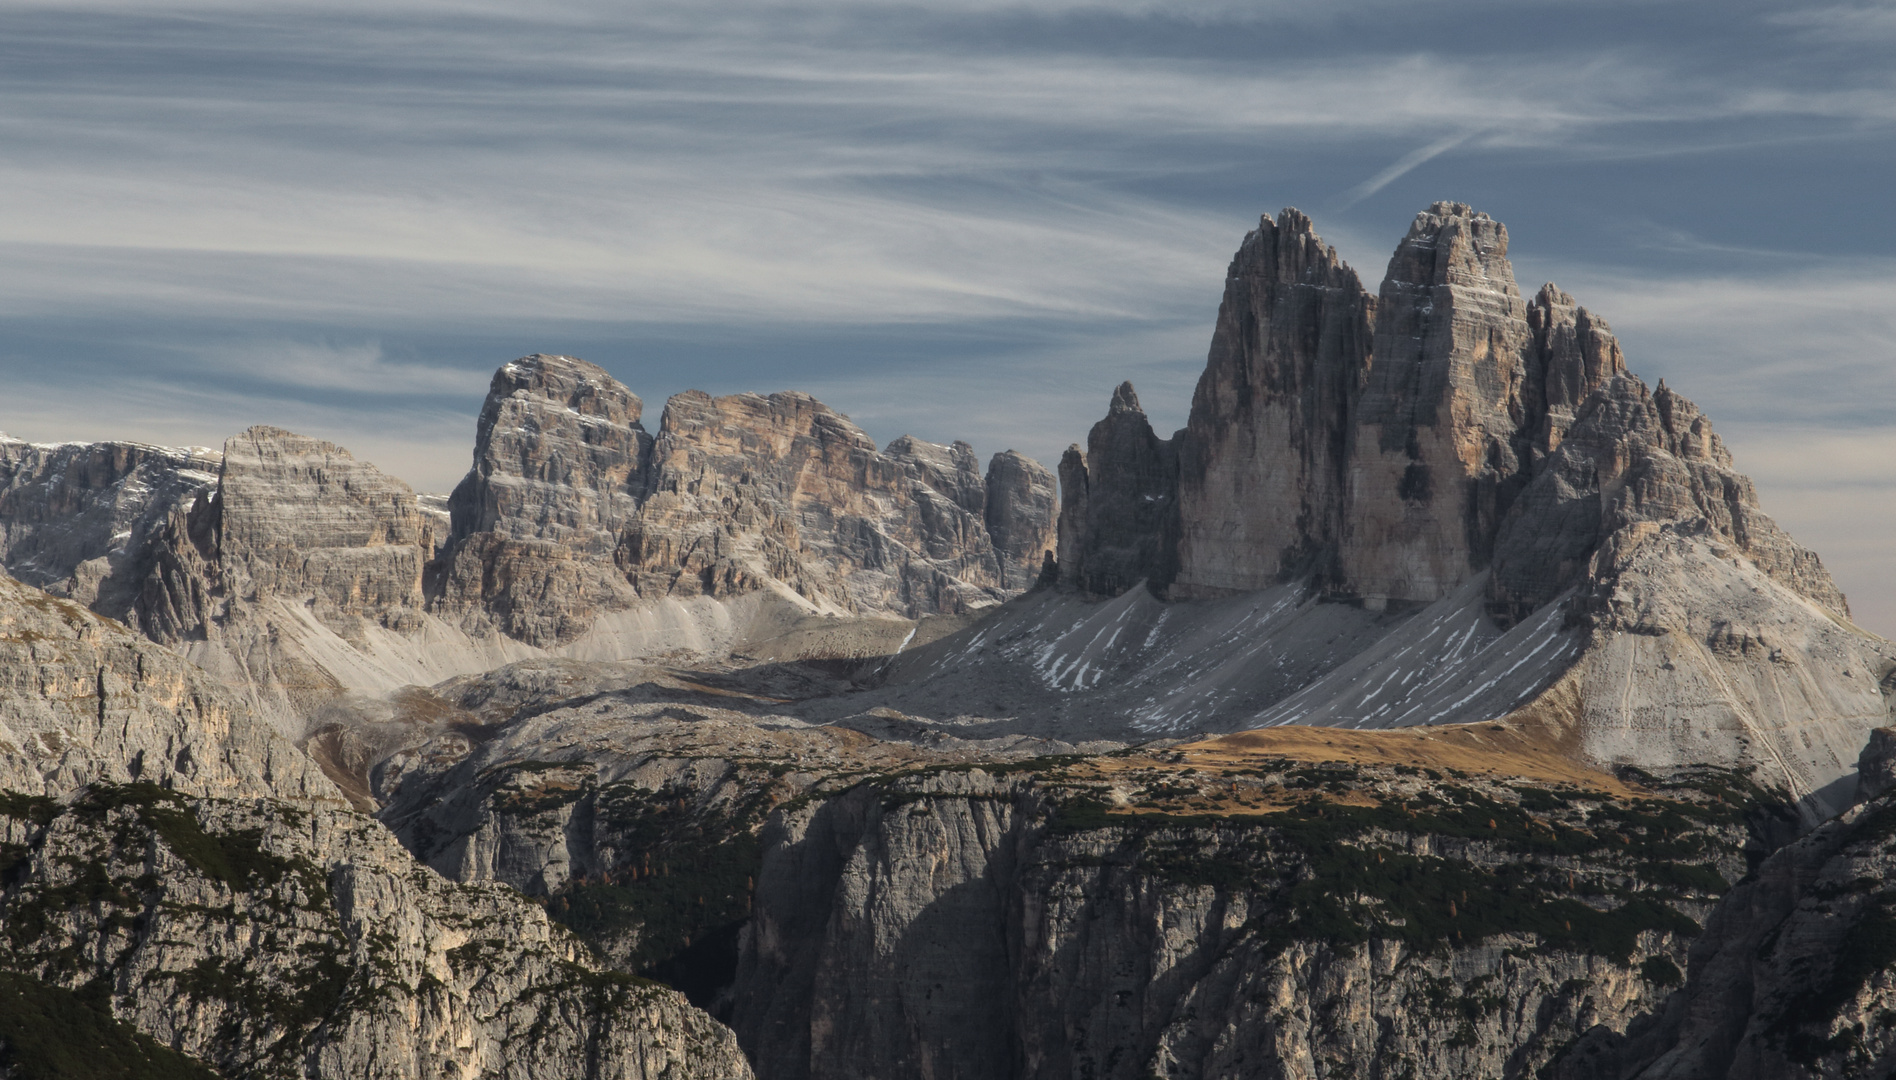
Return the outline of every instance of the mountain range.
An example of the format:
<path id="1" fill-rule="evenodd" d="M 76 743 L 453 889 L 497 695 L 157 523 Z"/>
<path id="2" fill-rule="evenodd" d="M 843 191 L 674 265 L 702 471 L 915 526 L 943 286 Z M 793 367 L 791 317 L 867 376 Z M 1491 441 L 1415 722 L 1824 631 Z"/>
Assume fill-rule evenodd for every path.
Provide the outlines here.
<path id="1" fill-rule="evenodd" d="M 1896 1072 L 1896 892 L 1884 892 L 1896 791 L 1896 645 L 1857 627 L 1821 560 L 1773 523 L 1706 417 L 1675 389 L 1638 380 L 1606 321 L 1551 284 L 1523 297 L 1500 222 L 1457 202 L 1418 213 L 1374 294 L 1294 209 L 1260 221 L 1237 248 L 1186 427 L 1161 439 L 1128 382 L 1058 465 L 903 437 L 881 448 L 845 416 L 803 393 L 673 396 L 649 432 L 638 395 L 582 359 L 534 354 L 499 367 L 475 426 L 471 470 L 450 495 L 421 493 L 327 441 L 255 426 L 214 449 L 0 440 L 0 925 L 11 945 L 0 976 L 0 1075 L 1012 1077 L 1844 1077 Z"/>

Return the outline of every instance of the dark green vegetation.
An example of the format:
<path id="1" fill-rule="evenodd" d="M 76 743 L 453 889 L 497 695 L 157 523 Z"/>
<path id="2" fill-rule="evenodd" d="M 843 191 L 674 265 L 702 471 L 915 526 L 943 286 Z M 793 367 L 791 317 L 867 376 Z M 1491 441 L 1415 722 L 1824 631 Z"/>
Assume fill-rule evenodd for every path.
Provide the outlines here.
<path id="1" fill-rule="evenodd" d="M 113 1017 L 101 993 L 76 993 L 17 973 L 0 971 L 0 1070 L 16 1080 L 216 1080 L 217 1074 L 197 1061 L 160 1044 Z"/>

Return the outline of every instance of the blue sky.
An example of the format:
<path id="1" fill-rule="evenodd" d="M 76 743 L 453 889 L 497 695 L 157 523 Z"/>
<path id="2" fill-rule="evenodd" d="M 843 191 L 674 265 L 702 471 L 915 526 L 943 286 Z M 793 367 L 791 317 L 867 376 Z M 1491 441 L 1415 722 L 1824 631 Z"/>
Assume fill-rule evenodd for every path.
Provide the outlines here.
<path id="1" fill-rule="evenodd" d="M 1896 634 L 1896 182 L 1896 4 L 1525 2 L 1184 2 L 565 4 L 434 3 L 0 3 L 0 431 L 36 439 L 116 437 L 210 445 L 256 421 L 332 438 L 424 489 L 445 489 L 465 469 L 480 396 L 494 367 L 527 351 L 563 351 L 601 363 L 646 398 L 651 422 L 671 392 L 809 389 L 884 440 L 906 433 L 1053 458 L 1103 411 L 1112 384 L 1131 377 L 1159 427 L 1182 425 L 1231 250 L 1260 214 L 1300 207 L 1372 285 L 1412 215 L 1437 198 L 1466 200 L 1508 223 L 1523 288 L 1553 279 L 1614 324 L 1636 373 L 1666 379 L 1709 411 L 1772 513 L 1827 559 L 1867 627 Z"/>

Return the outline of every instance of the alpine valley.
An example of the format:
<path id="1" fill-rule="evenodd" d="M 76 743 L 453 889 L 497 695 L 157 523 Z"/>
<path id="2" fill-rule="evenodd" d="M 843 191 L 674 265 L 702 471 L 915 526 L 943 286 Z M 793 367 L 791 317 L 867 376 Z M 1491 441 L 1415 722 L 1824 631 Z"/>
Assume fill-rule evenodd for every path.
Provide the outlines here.
<path id="1" fill-rule="evenodd" d="M 673 396 L 650 427 L 638 395 L 582 359 L 534 354 L 500 366 L 475 425 L 471 469 L 451 494 L 422 494 L 336 444 L 256 426 L 214 449 L 0 440 L 0 1078 L 670 1078 L 1025 1080 L 1836 1078 L 1896 1075 L 1896 645 L 1859 628 L 1821 561 L 1768 518 L 1706 416 L 1675 389 L 1636 378 L 1606 321 L 1551 284 L 1522 295 L 1499 221 L 1446 201 L 1418 214 L 1373 293 L 1294 209 L 1260 221 L 1236 251 L 1186 427 L 1161 438 L 1127 383 L 1053 471 L 1029 457 L 902 438 L 880 447 L 844 415 L 803 393 Z"/>

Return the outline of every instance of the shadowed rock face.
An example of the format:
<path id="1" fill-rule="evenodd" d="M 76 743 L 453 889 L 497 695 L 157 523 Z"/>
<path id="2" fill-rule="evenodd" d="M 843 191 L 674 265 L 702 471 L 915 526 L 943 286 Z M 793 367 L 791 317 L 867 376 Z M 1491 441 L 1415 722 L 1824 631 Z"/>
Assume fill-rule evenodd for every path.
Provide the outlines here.
<path id="1" fill-rule="evenodd" d="M 1606 591 L 1627 551 L 1664 524 L 1733 547 L 1777 582 L 1838 615 L 1848 617 L 1847 602 L 1813 552 L 1799 546 L 1759 509 L 1751 481 L 1734 471 L 1731 456 L 1697 407 L 1661 382 L 1655 392 L 1622 371 L 1585 402 L 1563 438 L 1551 439 L 1556 449 L 1544 459 L 1502 523 L 1494 545 L 1492 593 L 1497 602 L 1515 614 L 1533 610 L 1583 581 L 1592 582 L 1594 609 L 1607 612 Z"/>
<path id="2" fill-rule="evenodd" d="M 1061 578 L 1094 593 L 1115 595 L 1143 581 L 1153 590 L 1162 590 L 1173 581 L 1178 515 L 1178 465 L 1175 441 L 1157 438 L 1129 381 L 1116 388 L 1106 417 L 1092 428 L 1084 456 L 1070 448 L 1061 465 L 1063 490 L 1076 505 L 1070 516 L 1071 543 L 1063 530 L 1060 564 Z"/>
<path id="3" fill-rule="evenodd" d="M 205 448 L 171 448 L 119 442 L 35 444 L 0 437 L 0 558 L 8 572 L 21 581 L 75 600 L 114 618 L 125 618 L 139 591 L 145 569 L 142 559 L 153 536 L 173 512 L 189 506 L 199 493 L 215 485 L 222 458 Z"/>
<path id="4" fill-rule="evenodd" d="M 1181 453 L 1179 574 L 1173 589 L 1180 595 L 1210 595 L 1268 587 L 1285 575 L 1317 570 L 1334 577 L 1347 500 L 1352 404 L 1366 380 L 1375 303 L 1349 268 L 1317 237 L 1307 216 L 1286 209 L 1275 224 L 1267 217 L 1245 239 L 1231 265 L 1206 368 L 1198 383 Z"/>

